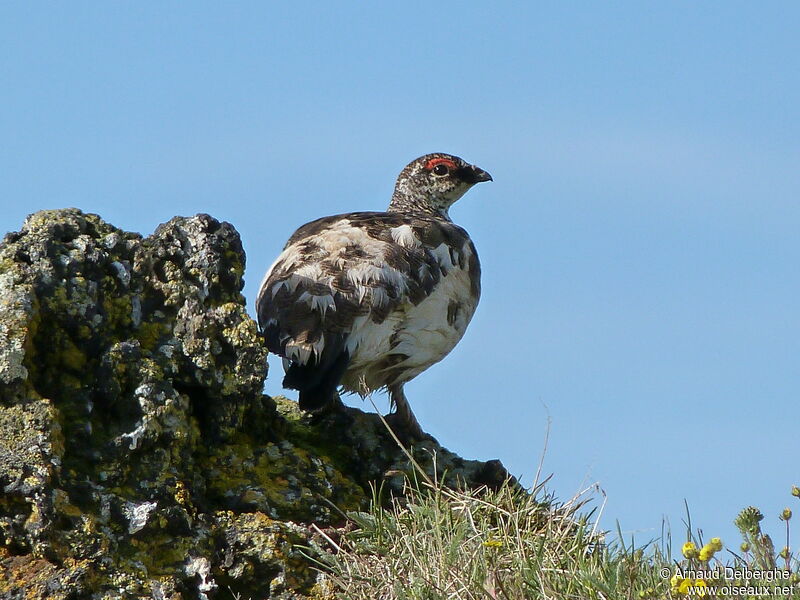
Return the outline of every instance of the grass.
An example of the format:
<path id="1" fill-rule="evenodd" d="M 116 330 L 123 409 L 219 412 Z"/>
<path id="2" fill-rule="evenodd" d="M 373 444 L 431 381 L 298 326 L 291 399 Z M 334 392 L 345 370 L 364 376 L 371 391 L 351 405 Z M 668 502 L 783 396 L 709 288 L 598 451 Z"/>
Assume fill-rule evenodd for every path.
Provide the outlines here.
<path id="1" fill-rule="evenodd" d="M 386 499 L 377 488 L 369 512 L 348 514 L 348 526 L 333 534 L 319 532 L 331 550 L 318 564 L 333 584 L 334 597 L 351 600 L 404 600 L 641 599 L 722 598 L 740 600 L 754 598 L 800 598 L 800 564 L 789 548 L 791 509 L 781 513 L 786 541 L 777 551 L 771 537 L 761 530 L 762 513 L 752 506 L 745 509 L 734 519 L 742 534 L 742 546 L 723 552 L 723 542 L 717 538 L 704 542 L 699 531 L 692 532 L 689 518 L 680 561 L 672 560 L 671 533 L 665 530 L 661 540 L 638 547 L 633 542 L 609 541 L 605 532 L 597 531 L 593 511 L 586 508 L 593 498 L 589 490 L 562 504 L 546 492 L 543 481 L 527 493 L 507 483 L 498 490 L 452 490 L 432 481 L 420 469 L 416 479 L 407 482 L 405 496 Z M 800 490 L 793 488 L 793 495 L 800 497 Z"/>
<path id="2" fill-rule="evenodd" d="M 654 590 L 660 585 L 665 594 L 670 584 L 653 575 L 657 572 L 642 551 L 605 543 L 603 534 L 596 531 L 591 521 L 591 512 L 579 514 L 589 498 L 577 497 L 562 505 L 546 494 L 542 484 L 530 495 L 507 484 L 498 490 L 457 491 L 424 482 L 410 482 L 404 498 L 391 499 L 387 508 L 376 491 L 371 512 L 349 515 L 354 528 L 337 542 L 330 540 L 333 551 L 325 563 L 342 598 L 380 600 L 568 598 L 638 598 L 641 590 Z"/>

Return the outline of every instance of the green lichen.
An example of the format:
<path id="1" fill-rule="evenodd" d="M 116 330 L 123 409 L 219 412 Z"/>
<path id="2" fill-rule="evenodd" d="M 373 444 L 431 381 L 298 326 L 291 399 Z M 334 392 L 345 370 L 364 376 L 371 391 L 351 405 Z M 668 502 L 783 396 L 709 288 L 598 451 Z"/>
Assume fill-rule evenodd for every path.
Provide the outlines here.
<path id="1" fill-rule="evenodd" d="M 243 597 L 331 598 L 331 584 L 313 568 L 308 555 L 320 552 L 309 527 L 339 524 L 342 511 L 364 509 L 371 485 L 410 467 L 377 418 L 354 410 L 320 419 L 301 412 L 292 400 L 262 396 L 267 353 L 241 296 L 244 255 L 236 230 L 205 215 L 170 220 L 147 238 L 115 229 L 96 216 L 69 209 L 36 213 L 0 246 L 0 489 L 0 595 L 35 599 L 92 597 L 97 599 L 194 598 L 229 588 Z M 415 451 L 424 466 L 428 450 L 438 451 L 442 466 L 468 479 L 481 465 L 459 459 L 433 442 Z"/>

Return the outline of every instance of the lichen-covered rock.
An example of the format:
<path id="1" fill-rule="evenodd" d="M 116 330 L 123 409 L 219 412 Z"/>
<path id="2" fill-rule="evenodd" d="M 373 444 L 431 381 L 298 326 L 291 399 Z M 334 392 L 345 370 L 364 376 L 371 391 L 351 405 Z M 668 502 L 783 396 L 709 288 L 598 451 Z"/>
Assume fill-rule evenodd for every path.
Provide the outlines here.
<path id="1" fill-rule="evenodd" d="M 364 508 L 372 482 L 384 481 L 388 490 L 398 494 L 413 465 L 388 434 L 378 416 L 351 409 L 313 420 L 290 401 L 262 396 L 267 354 L 241 295 L 245 260 L 239 236 L 232 226 L 205 215 L 172 219 L 146 238 L 117 229 L 96 216 L 69 209 L 31 214 L 19 232 L 8 234 L 0 246 L 0 598 L 184 599 L 230 597 L 231 591 L 251 598 L 296 598 L 329 596 L 330 588 L 309 557 L 321 551 L 309 528 L 335 525 L 343 512 Z M 430 440 L 413 448 L 414 458 L 423 468 L 454 485 L 496 485 L 508 476 L 500 464 L 463 460 Z"/>

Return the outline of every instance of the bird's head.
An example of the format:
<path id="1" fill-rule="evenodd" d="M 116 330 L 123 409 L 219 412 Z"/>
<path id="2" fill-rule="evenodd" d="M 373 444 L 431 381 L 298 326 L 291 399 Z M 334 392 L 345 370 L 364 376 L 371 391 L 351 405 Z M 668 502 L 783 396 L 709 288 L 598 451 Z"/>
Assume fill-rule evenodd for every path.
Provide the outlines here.
<path id="1" fill-rule="evenodd" d="M 398 176 L 393 196 L 388 211 L 393 212 L 417 212 L 434 213 L 448 218 L 448 208 L 460 198 L 476 183 L 493 180 L 488 173 L 456 156 L 442 153 L 431 153 L 418 158 L 407 165 Z"/>

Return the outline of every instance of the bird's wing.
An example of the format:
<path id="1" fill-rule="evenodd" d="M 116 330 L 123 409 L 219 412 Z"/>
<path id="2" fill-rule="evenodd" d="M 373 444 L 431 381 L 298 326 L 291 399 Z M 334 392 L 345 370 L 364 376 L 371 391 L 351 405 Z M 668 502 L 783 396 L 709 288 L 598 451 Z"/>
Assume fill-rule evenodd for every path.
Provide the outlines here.
<path id="1" fill-rule="evenodd" d="M 477 257 L 465 231 L 451 223 L 428 217 L 390 213 L 363 212 L 328 217 L 308 223 L 296 231 L 264 278 L 257 299 L 257 315 L 270 351 L 299 364 L 313 363 L 323 368 L 333 363 L 342 352 L 357 319 L 369 315 L 361 323 L 379 323 L 404 303 L 418 304 L 428 297 L 450 268 L 459 265 L 465 268 L 477 268 Z M 476 265 L 460 265 L 464 260 L 474 260 Z M 459 251 L 469 244 L 470 252 Z"/>

